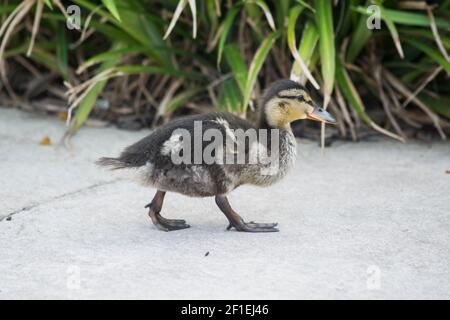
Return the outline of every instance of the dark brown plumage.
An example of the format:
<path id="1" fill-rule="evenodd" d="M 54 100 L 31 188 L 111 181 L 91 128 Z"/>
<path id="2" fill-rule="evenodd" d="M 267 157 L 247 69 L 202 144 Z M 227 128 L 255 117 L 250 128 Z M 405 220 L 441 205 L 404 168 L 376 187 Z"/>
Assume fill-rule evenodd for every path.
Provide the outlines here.
<path id="1" fill-rule="evenodd" d="M 181 229 L 189 227 L 184 220 L 171 220 L 163 218 L 160 214 L 165 192 L 175 192 L 194 197 L 202 197 L 215 196 L 217 205 L 230 221 L 229 228 L 234 227 L 239 231 L 260 232 L 269 232 L 278 231 L 275 224 L 245 223 L 229 204 L 226 195 L 239 186 L 245 184 L 268 186 L 283 178 L 296 160 L 296 143 L 289 124 L 295 120 L 309 117 L 330 122 L 331 116 L 316 106 L 304 89 L 298 84 L 289 80 L 283 80 L 274 83 L 265 93 L 260 102 L 260 119 L 257 127 L 233 114 L 216 112 L 177 119 L 155 130 L 149 135 L 127 148 L 116 158 L 101 158 L 97 163 L 115 170 L 120 169 L 134 170 L 144 184 L 154 187 L 158 190 L 153 200 L 148 206 L 151 219 L 158 228 L 167 231 Z M 277 133 L 277 144 L 264 143 L 260 136 L 256 136 L 256 140 L 238 139 L 240 132 L 261 132 L 257 129 L 267 130 L 269 140 L 271 134 Z M 209 147 L 214 161 L 210 164 L 206 161 L 195 163 L 196 156 L 203 156 Z M 174 163 L 174 154 L 195 160 L 191 162 Z M 209 140 L 204 138 L 209 132 L 219 133 L 222 139 L 215 136 Z M 245 159 L 244 163 L 238 163 L 239 156 Z M 252 162 L 252 158 L 259 161 Z M 189 144 L 191 148 L 185 148 Z"/>

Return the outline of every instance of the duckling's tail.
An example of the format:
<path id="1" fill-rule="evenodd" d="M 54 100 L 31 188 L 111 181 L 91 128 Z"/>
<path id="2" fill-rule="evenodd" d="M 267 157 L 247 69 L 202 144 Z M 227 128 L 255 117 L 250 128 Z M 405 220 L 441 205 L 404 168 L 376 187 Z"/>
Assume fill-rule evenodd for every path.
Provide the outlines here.
<path id="1" fill-rule="evenodd" d="M 127 163 L 123 161 L 119 158 L 101 157 L 103 158 L 98 159 L 96 162 L 97 165 L 106 167 L 110 167 L 111 170 L 114 170 L 126 168 L 128 167 Z"/>

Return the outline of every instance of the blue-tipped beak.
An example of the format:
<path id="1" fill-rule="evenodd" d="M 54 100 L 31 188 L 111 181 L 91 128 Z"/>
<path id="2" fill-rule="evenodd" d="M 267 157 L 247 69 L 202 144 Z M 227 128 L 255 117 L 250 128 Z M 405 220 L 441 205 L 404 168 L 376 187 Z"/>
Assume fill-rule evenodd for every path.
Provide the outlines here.
<path id="1" fill-rule="evenodd" d="M 324 109 L 316 104 L 315 103 L 313 112 L 307 114 L 307 118 L 313 120 L 322 122 L 330 124 L 336 124 L 336 121 L 334 117 Z"/>

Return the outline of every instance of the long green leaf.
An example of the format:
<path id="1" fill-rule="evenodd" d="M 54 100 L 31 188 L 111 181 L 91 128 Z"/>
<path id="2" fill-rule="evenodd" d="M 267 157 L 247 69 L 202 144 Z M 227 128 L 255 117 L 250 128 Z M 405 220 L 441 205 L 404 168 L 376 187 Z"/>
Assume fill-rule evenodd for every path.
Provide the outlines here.
<path id="1" fill-rule="evenodd" d="M 248 73 L 247 68 L 238 48 L 234 43 L 229 45 L 225 46 L 224 52 L 226 60 L 230 67 L 242 93 L 245 91 L 245 87 Z"/>
<path id="2" fill-rule="evenodd" d="M 187 4 L 188 2 L 193 18 L 193 37 L 195 40 L 197 33 L 197 13 L 196 4 L 195 0 L 179 0 L 179 1 L 172 18 L 163 39 L 166 39 L 170 34 L 174 28 L 180 16 Z"/>
<path id="3" fill-rule="evenodd" d="M 154 74 L 169 75 L 182 78 L 188 78 L 198 80 L 204 80 L 204 76 L 198 73 L 192 72 L 186 72 L 177 70 L 172 68 L 155 66 L 130 65 L 122 65 L 114 68 L 115 70 L 121 73 L 126 74 Z"/>
<path id="4" fill-rule="evenodd" d="M 317 29 L 312 21 L 308 20 L 305 26 L 300 43 L 298 50 L 298 54 L 304 62 L 306 67 L 311 72 L 310 68 L 311 64 L 311 59 L 315 50 L 318 41 L 319 35 Z M 299 62 L 295 59 L 291 72 L 291 79 L 298 81 L 304 85 L 306 82 L 307 78 L 304 73 L 303 73 Z"/>
<path id="5" fill-rule="evenodd" d="M 357 24 L 353 33 L 352 34 L 349 46 L 347 52 L 346 61 L 353 62 L 372 35 L 372 30 L 368 28 L 366 23 L 367 17 L 363 15 L 359 16 Z"/>
<path id="6" fill-rule="evenodd" d="M 30 57 L 33 61 L 44 66 L 50 70 L 57 73 L 61 73 L 61 70 L 59 69 L 57 64 L 55 64 L 55 59 L 54 54 L 49 52 L 43 46 L 39 44 L 35 44 L 33 51 Z M 12 50 L 16 52 L 15 53 L 15 54 L 20 53 L 25 53 L 26 51 L 26 47 L 22 46 L 19 48 L 15 48 L 18 50 Z"/>
<path id="7" fill-rule="evenodd" d="M 74 134 L 84 123 L 88 117 L 92 110 L 97 100 L 99 94 L 100 94 L 107 82 L 107 80 L 103 80 L 96 83 L 90 90 L 82 100 L 76 110 L 75 115 L 68 131 L 69 134 Z M 118 62 L 113 58 L 106 61 L 99 67 L 98 72 L 99 73 L 108 69 L 112 67 Z"/>
<path id="8" fill-rule="evenodd" d="M 233 24 L 233 22 L 236 16 L 239 11 L 241 6 L 239 5 L 234 5 L 230 11 L 228 13 L 222 25 L 219 29 L 221 33 L 220 40 L 219 38 L 218 48 L 217 65 L 219 65 L 221 61 L 224 47 L 228 34 Z"/>
<path id="9" fill-rule="evenodd" d="M 176 24 L 176 23 L 180 16 L 187 3 L 187 0 L 179 0 L 178 4 L 173 15 L 168 28 L 167 29 L 163 39 L 165 39 L 169 36 Z"/>
<path id="10" fill-rule="evenodd" d="M 297 5 L 290 10 L 287 35 L 288 41 L 288 45 L 293 56 L 295 60 L 294 65 L 298 65 L 300 69 L 303 73 L 311 82 L 316 89 L 319 89 L 320 87 L 316 80 L 315 80 L 297 49 L 296 41 L 295 28 L 298 17 L 305 8 L 303 5 Z M 298 81 L 300 77 L 300 72 L 296 73 L 292 72 L 291 75 L 291 80 Z M 296 71 L 294 68 L 291 70 Z"/>
<path id="11" fill-rule="evenodd" d="M 200 92 L 203 90 L 199 87 L 196 87 L 185 90 L 171 99 L 167 106 L 167 111 L 168 113 L 172 113 L 176 111 L 176 110 L 184 105 Z"/>
<path id="12" fill-rule="evenodd" d="M 119 9 L 121 13 L 121 21 L 116 20 L 109 12 L 97 8 L 97 5 L 85 0 L 73 0 L 73 2 L 90 10 L 94 10 L 97 9 L 97 14 L 110 20 L 112 24 L 126 33 L 129 37 L 146 46 L 150 49 L 154 49 L 156 47 L 162 47 L 166 46 L 162 38 L 162 35 L 159 28 L 156 27 L 149 14 L 140 5 L 139 2 L 131 1 L 122 1 L 117 3 Z M 169 56 L 155 50 L 157 54 L 155 58 L 160 64 L 164 64 L 170 66 L 172 63 Z M 132 5 L 139 6 L 139 8 L 133 10 Z M 96 28 L 101 28 L 97 23 Z M 126 42 L 130 42 L 129 38 Z"/>
<path id="13" fill-rule="evenodd" d="M 223 104 L 222 109 L 224 106 L 226 111 L 239 114 L 242 112 L 241 108 L 241 104 L 242 100 L 241 97 L 240 90 L 234 79 L 228 79 L 223 83 L 222 90 L 222 98 L 220 102 Z"/>
<path id="14" fill-rule="evenodd" d="M 276 30 L 274 20 L 269 7 L 263 0 L 247 0 L 246 3 L 254 3 L 258 5 L 263 11 L 267 21 L 272 30 L 274 31 Z"/>
<path id="15" fill-rule="evenodd" d="M 319 44 L 321 64 L 321 71 L 324 83 L 324 107 L 327 107 L 331 94 L 333 90 L 335 74 L 335 50 L 333 24 L 332 7 L 332 2 L 327 0 L 315 0 L 315 8 L 316 12 L 315 16 L 319 34 Z"/>
<path id="16" fill-rule="evenodd" d="M 53 9 L 53 8 L 51 0 L 44 0 L 44 1 L 48 8 L 49 7 L 52 11 Z"/>
<path id="17" fill-rule="evenodd" d="M 190 9 L 193 17 L 193 38 L 195 39 L 197 35 L 197 13 L 196 4 L 196 0 L 188 0 L 189 2 Z"/>
<path id="18" fill-rule="evenodd" d="M 399 30 L 400 34 L 405 35 L 412 35 L 416 38 L 425 37 L 423 38 L 429 39 L 435 41 L 435 37 L 431 31 L 423 28 L 403 28 Z M 450 37 L 445 35 L 440 35 L 440 37 L 444 46 L 447 50 L 450 50 Z"/>
<path id="19" fill-rule="evenodd" d="M 298 49 L 300 55 L 304 61 L 308 62 L 311 58 L 315 49 L 317 43 L 319 38 L 319 35 L 317 29 L 315 25 L 312 21 L 308 20 L 305 26 L 301 42 Z"/>
<path id="20" fill-rule="evenodd" d="M 58 25 L 59 27 L 57 28 L 56 33 L 56 49 L 58 66 L 65 80 L 66 78 L 67 81 L 68 75 L 68 41 L 66 35 L 66 30 L 68 30 L 59 24 Z"/>
<path id="21" fill-rule="evenodd" d="M 121 21 L 121 19 L 116 5 L 115 0 L 102 0 L 102 1 L 105 6 L 110 12 L 114 17 L 116 19 L 119 21 Z"/>
<path id="22" fill-rule="evenodd" d="M 380 11 L 381 16 L 383 20 L 386 24 L 393 40 L 395 46 L 401 58 L 404 58 L 404 54 L 403 51 L 399 37 L 398 32 L 394 24 L 389 15 L 382 5 L 380 1 L 376 1 L 377 4 Z"/>
<path id="23" fill-rule="evenodd" d="M 405 25 L 416 26 L 425 26 L 430 27 L 430 21 L 426 15 L 419 13 L 412 12 L 408 11 L 403 11 L 391 9 L 384 9 L 384 10 L 387 17 L 394 23 Z M 443 28 L 450 29 L 450 21 L 440 18 L 435 19 L 436 24 L 439 28 Z M 365 7 L 361 6 L 352 6 L 351 9 L 356 11 L 365 15 L 369 15 Z"/>
<path id="24" fill-rule="evenodd" d="M 448 118 L 450 118 L 450 98 L 441 96 L 437 98 L 423 93 L 420 93 L 418 96 L 419 99 L 436 112 Z"/>
<path id="25" fill-rule="evenodd" d="M 128 46 L 130 47 L 111 50 L 106 52 L 102 52 L 98 54 L 93 56 L 87 60 L 82 63 L 78 68 L 77 72 L 80 73 L 86 69 L 91 66 L 111 59 L 117 57 L 127 54 L 134 53 L 145 53 L 150 55 L 151 51 L 145 46 Z"/>
<path id="26" fill-rule="evenodd" d="M 371 119 L 367 113 L 366 113 L 364 105 L 361 98 L 356 89 L 350 77 L 347 72 L 338 58 L 336 62 L 336 78 L 339 88 L 349 103 L 351 107 L 355 110 L 358 115 L 363 121 L 374 129 L 384 134 L 400 141 L 404 142 L 404 139 L 400 136 L 393 133 L 379 126 L 374 122 Z"/>
<path id="27" fill-rule="evenodd" d="M 426 54 L 432 59 L 441 65 L 447 72 L 450 76 L 450 63 L 443 57 L 439 51 L 435 49 L 431 46 L 408 37 L 404 37 L 404 41 L 422 51 Z"/>
<path id="28" fill-rule="evenodd" d="M 257 76 L 273 44 L 280 34 L 280 30 L 276 32 L 273 32 L 269 34 L 261 44 L 254 56 L 249 69 L 246 85 L 244 93 L 243 104 L 242 103 L 243 108 L 243 112 L 245 112 L 249 103 L 251 94 L 257 78 Z"/>

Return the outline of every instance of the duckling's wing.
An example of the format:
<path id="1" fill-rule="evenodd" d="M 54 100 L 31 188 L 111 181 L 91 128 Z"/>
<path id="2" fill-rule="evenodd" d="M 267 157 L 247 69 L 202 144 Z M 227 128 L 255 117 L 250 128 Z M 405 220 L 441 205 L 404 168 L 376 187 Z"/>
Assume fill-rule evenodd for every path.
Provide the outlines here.
<path id="1" fill-rule="evenodd" d="M 204 134 L 210 129 L 214 129 L 221 133 L 226 152 L 230 151 L 229 145 L 226 145 L 227 139 L 233 141 L 234 137 L 233 131 L 237 129 L 247 130 L 253 128 L 252 124 L 245 120 L 228 113 L 220 113 L 216 112 L 207 114 L 191 116 L 177 119 L 168 123 L 155 130 L 150 134 L 139 141 L 128 147 L 122 152 L 118 158 L 101 158 L 97 163 L 104 166 L 109 166 L 115 169 L 138 167 L 144 166 L 150 163 L 159 167 L 169 168 L 174 165 L 171 158 L 171 150 L 179 148 L 180 142 L 179 138 L 180 132 L 188 133 L 188 136 L 191 147 L 191 159 L 194 159 L 195 144 L 201 143 L 201 152 L 211 143 L 203 140 Z M 248 152 L 248 147 L 245 147 L 246 153 Z"/>

